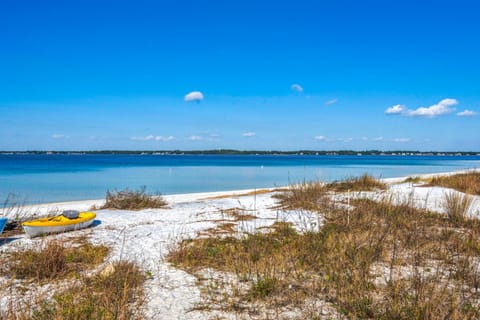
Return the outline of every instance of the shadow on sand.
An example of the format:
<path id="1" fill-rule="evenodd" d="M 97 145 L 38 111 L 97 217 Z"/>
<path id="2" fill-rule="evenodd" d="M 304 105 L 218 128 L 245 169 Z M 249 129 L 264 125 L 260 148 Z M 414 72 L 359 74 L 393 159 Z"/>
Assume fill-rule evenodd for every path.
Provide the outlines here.
<path id="1" fill-rule="evenodd" d="M 0 238 L 0 246 L 7 244 L 16 240 L 20 239 L 20 237 L 6 237 L 4 238 Z"/>
<path id="2" fill-rule="evenodd" d="M 101 220 L 94 220 L 90 227 L 88 228 L 94 228 L 102 224 Z"/>

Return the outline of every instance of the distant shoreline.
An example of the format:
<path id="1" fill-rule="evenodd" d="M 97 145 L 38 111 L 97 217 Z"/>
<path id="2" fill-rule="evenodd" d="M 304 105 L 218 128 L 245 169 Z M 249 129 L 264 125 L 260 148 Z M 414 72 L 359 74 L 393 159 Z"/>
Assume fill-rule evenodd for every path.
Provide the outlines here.
<path id="1" fill-rule="evenodd" d="M 227 197 L 236 198 L 249 195 L 250 196 L 256 195 L 257 191 L 260 194 L 273 192 L 288 188 L 292 185 L 283 185 L 285 186 L 251 188 L 228 190 L 223 190 L 199 192 L 192 192 L 168 194 L 161 195 L 170 202 L 181 203 Z M 99 207 L 103 205 L 105 200 L 104 198 L 99 198 L 95 199 L 73 200 L 46 202 L 20 205 L 23 208 L 45 213 L 52 208 L 64 210 L 73 209 L 84 210 L 88 210 L 93 206 Z M 480 169 L 467 169 L 444 172 L 440 172 L 423 174 L 413 174 L 389 178 L 380 178 L 379 180 L 391 185 L 404 183 L 409 178 L 414 177 L 422 179 L 468 173 L 470 171 L 480 171 Z M 7 208 L 0 208 L 0 216 Z"/>
<path id="2" fill-rule="evenodd" d="M 447 152 L 441 151 L 422 151 L 400 150 L 383 151 L 375 150 L 358 151 L 350 150 L 298 150 L 294 151 L 262 150 L 245 150 L 223 149 L 217 149 L 215 150 L 101 150 L 79 151 L 52 151 L 38 150 L 16 151 L 0 151 L 0 155 L 298 155 L 331 156 L 360 156 L 364 155 L 375 156 L 480 156 L 480 151 L 451 151 Z"/>

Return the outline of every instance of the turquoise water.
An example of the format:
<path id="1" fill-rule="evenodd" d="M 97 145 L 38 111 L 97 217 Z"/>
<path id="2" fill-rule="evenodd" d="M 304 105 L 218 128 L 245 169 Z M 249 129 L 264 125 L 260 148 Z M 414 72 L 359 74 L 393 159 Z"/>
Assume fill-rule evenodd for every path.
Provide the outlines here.
<path id="1" fill-rule="evenodd" d="M 367 173 L 379 178 L 395 177 L 416 174 L 443 172 L 466 169 L 480 168 L 480 156 L 310 156 L 288 155 L 96 155 L 0 155 L 0 202 L 13 193 L 18 201 L 26 203 L 39 203 L 103 198 L 107 190 L 115 189 L 147 187 L 147 191 L 171 194 L 283 186 L 289 183 L 307 180 L 320 180 L 329 181 Z"/>

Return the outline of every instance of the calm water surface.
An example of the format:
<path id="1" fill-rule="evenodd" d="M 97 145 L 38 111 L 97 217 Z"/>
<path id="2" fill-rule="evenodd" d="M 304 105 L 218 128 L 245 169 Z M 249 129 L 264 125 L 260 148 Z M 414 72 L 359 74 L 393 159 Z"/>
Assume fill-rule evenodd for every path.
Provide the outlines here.
<path id="1" fill-rule="evenodd" d="M 480 168 L 480 156 L 329 156 L 260 155 L 78 155 L 0 155 L 0 201 L 6 199 L 9 194 L 14 194 L 20 202 L 35 203 L 104 198 L 106 190 L 117 189 L 147 187 L 148 191 L 170 194 L 284 186 L 289 183 L 307 180 L 320 180 L 329 181 L 368 173 L 376 177 L 384 178 L 426 173 L 433 173 L 475 168 Z"/>

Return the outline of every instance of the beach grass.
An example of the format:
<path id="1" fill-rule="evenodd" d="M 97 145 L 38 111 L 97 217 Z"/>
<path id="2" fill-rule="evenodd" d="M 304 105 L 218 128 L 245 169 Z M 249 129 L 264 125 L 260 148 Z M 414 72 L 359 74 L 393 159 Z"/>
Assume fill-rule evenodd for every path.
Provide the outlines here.
<path id="1" fill-rule="evenodd" d="M 438 186 L 442 187 L 451 188 L 461 192 L 476 195 L 480 195 L 480 172 L 476 171 L 471 171 L 459 174 L 440 176 L 436 176 L 426 181 L 428 186 Z"/>
<path id="2" fill-rule="evenodd" d="M 352 177 L 345 179 L 331 182 L 326 184 L 326 189 L 337 192 L 360 191 L 372 191 L 385 190 L 387 187 L 387 185 L 379 180 L 368 174 L 364 174 L 358 177 Z"/>
<path id="3" fill-rule="evenodd" d="M 215 308 L 228 311 L 243 312 L 253 312 L 259 305 L 280 311 L 290 308 L 305 310 L 305 301 L 321 301 L 331 303 L 336 309 L 337 315 L 352 319 L 475 319 L 480 317 L 480 312 L 477 306 L 480 296 L 480 271 L 477 266 L 480 256 L 480 222 L 463 216 L 459 219 L 413 207 L 411 199 L 401 203 L 388 199 L 377 201 L 366 199 L 352 199 L 349 205 L 334 205 L 329 201 L 325 185 L 304 183 L 293 186 L 279 200 L 290 210 L 312 210 L 324 216 L 325 222 L 319 230 L 300 233 L 290 223 L 278 222 L 273 225 L 270 232 L 255 232 L 240 236 L 199 238 L 182 241 L 168 256 L 168 260 L 176 266 L 202 278 L 204 269 L 212 269 L 221 274 L 235 274 L 237 281 L 232 289 L 231 280 L 216 285 L 226 290 L 208 290 L 202 308 Z M 299 319 L 322 318 L 321 311 L 313 309 L 299 315 Z"/>
<path id="4" fill-rule="evenodd" d="M 21 279 L 32 279 L 38 281 L 63 278 L 69 276 L 78 275 L 83 269 L 95 266 L 101 263 L 109 253 L 109 248 L 103 245 L 93 245 L 82 237 L 80 244 L 77 239 L 75 244 L 51 240 L 47 240 L 41 243 L 38 248 L 15 251 L 8 255 L 2 273 L 7 274 L 14 278 Z"/>
<path id="5" fill-rule="evenodd" d="M 443 200 L 443 205 L 445 212 L 450 220 L 455 223 L 460 223 L 464 221 L 467 215 L 469 209 L 472 203 L 473 199 L 470 195 L 465 194 L 451 191 L 446 193 Z"/>
<path id="6" fill-rule="evenodd" d="M 123 190 L 111 190 L 107 191 L 106 195 L 105 204 L 98 208 L 93 208 L 97 210 L 104 209 L 132 210 L 138 210 L 150 208 L 162 208 L 166 207 L 167 203 L 160 194 L 150 194 L 146 192 L 146 187 L 142 187 L 136 190 L 132 190 L 127 188 Z"/>
<path id="7" fill-rule="evenodd" d="M 25 210 L 25 201 L 21 201 L 13 194 L 8 194 L 4 201 L 0 216 L 3 215 L 8 218 L 8 220 L 3 231 L 3 236 L 10 236 L 17 235 L 23 233 L 22 222 L 31 219 L 34 215 Z"/>
<path id="8" fill-rule="evenodd" d="M 121 260 L 109 264 L 100 272 L 94 270 L 103 263 L 110 249 L 102 245 L 94 245 L 88 242 L 85 237 L 78 237 L 70 240 L 46 240 L 36 249 L 27 249 L 1 255 L 6 262 L 1 270 L 3 274 L 19 281 L 36 282 L 38 286 L 53 286 L 48 292 L 21 299 L 8 301 L 8 306 L 0 312 L 0 318 L 6 320 L 33 319 L 145 319 L 142 307 L 145 301 L 143 286 L 146 276 L 135 263 Z M 10 292 L 23 291 L 21 282 L 11 282 Z M 58 281 L 67 280 L 62 286 L 58 286 Z"/>
<path id="9" fill-rule="evenodd" d="M 424 178 L 423 180 L 422 177 L 418 176 L 412 176 L 408 177 L 401 182 L 404 183 L 420 183 L 424 182 Z"/>
<path id="10" fill-rule="evenodd" d="M 124 261 L 119 261 L 111 265 L 113 271 L 104 275 L 100 274 L 89 277 L 84 277 L 76 284 L 63 291 L 56 292 L 51 299 L 45 299 L 40 302 L 38 307 L 33 309 L 30 313 L 29 319 L 114 319 L 125 320 L 144 319 L 142 307 L 144 302 L 143 288 L 142 288 L 145 276 L 135 263 Z"/>

